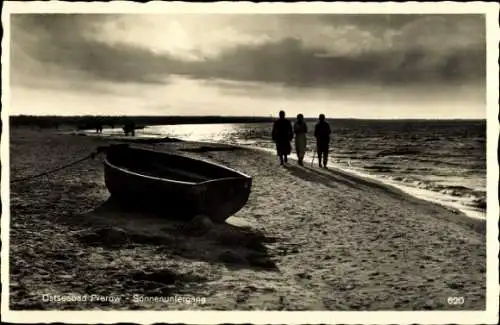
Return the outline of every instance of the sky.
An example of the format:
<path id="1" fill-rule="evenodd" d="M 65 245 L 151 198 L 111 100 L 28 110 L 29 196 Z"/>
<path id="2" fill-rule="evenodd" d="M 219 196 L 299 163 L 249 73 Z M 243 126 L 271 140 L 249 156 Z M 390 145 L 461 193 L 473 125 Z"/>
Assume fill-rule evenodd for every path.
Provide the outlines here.
<path id="1" fill-rule="evenodd" d="M 483 15 L 332 14 L 12 14 L 11 19 L 11 49 L 10 58 L 11 114 L 60 115 L 184 115 L 274 116 L 283 108 L 289 116 L 299 113 L 313 117 L 322 112 L 333 118 L 486 118 L 486 57 L 485 20 Z"/>

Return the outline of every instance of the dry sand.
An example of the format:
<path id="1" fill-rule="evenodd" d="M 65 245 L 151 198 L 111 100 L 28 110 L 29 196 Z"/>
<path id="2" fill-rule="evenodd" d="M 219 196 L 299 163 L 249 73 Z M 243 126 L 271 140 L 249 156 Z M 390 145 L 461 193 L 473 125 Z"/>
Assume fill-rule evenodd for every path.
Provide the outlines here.
<path id="1" fill-rule="evenodd" d="M 296 166 L 293 161 L 288 168 L 279 168 L 276 156 L 252 150 L 231 150 L 184 154 L 197 155 L 234 167 L 254 177 L 252 192 L 247 205 L 227 222 L 234 224 L 220 225 L 202 235 L 186 230 L 184 225 L 161 217 L 124 210 L 108 201 L 108 193 L 104 184 L 102 162 L 97 158 L 52 175 L 11 185 L 10 282 L 10 309 L 117 309 L 293 310 L 480 310 L 485 308 L 486 250 L 484 228 L 480 224 L 439 206 L 411 198 L 396 191 L 331 170 Z M 47 131 L 11 129 L 11 180 L 40 172 L 82 157 L 109 140 L 98 137 L 63 135 Z M 43 295 L 96 295 L 120 297 L 120 301 L 51 303 L 42 301 Z M 141 296 L 198 296 L 198 303 L 167 302 L 147 303 L 134 298 Z M 161 150 L 196 148 L 199 144 L 175 143 L 154 145 Z M 464 305 L 449 305 L 446 299 L 451 296 L 465 297 Z"/>

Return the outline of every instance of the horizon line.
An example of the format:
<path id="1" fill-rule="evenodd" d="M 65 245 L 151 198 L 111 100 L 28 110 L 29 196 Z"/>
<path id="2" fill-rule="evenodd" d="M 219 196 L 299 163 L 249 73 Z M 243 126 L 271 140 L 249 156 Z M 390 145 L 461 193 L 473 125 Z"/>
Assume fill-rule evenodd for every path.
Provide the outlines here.
<path id="1" fill-rule="evenodd" d="M 104 114 L 102 115 L 86 114 L 64 115 L 46 114 L 48 115 L 32 114 L 9 114 L 9 117 L 23 117 L 42 118 L 47 117 L 64 118 L 87 117 L 129 117 L 152 118 L 236 118 L 259 119 L 278 118 L 277 114 L 268 116 L 260 115 L 186 115 L 139 115 L 141 114 L 133 115 L 108 115 Z M 487 117 L 475 117 L 477 118 L 467 117 L 446 118 L 438 117 L 399 117 L 389 118 L 349 117 L 329 117 L 325 117 L 330 120 L 444 120 L 442 121 L 451 120 L 487 120 Z M 317 119 L 319 116 L 304 116 L 305 119 Z"/>

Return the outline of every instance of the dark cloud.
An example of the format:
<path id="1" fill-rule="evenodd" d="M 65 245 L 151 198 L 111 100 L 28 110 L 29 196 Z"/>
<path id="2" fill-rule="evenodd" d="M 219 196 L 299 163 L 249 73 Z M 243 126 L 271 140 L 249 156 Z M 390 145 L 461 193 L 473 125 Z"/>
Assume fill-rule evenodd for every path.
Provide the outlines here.
<path id="1" fill-rule="evenodd" d="M 23 71 L 34 68 L 50 73 L 51 68 L 81 71 L 90 76 L 100 79 L 119 82 L 130 82 L 159 83 L 164 82 L 169 65 L 178 64 L 164 56 L 159 56 L 149 50 L 127 45 L 114 46 L 88 38 L 82 32 L 92 27 L 93 23 L 100 23 L 106 19 L 112 19 L 108 16 L 96 16 L 84 17 L 80 15 L 23 15 L 19 17 L 14 16 L 12 20 L 12 35 L 11 62 L 15 74 L 17 69 Z M 34 60 L 39 63 L 39 67 L 27 66 L 27 60 Z M 31 39 L 34 33 L 36 39 Z"/>
<path id="2" fill-rule="evenodd" d="M 342 25 L 351 24 L 371 29 L 376 28 L 400 28 L 413 22 L 427 18 L 438 19 L 452 24 L 470 20 L 479 21 L 484 20 L 484 16 L 480 14 L 349 14 L 335 15 L 328 14 L 317 16 L 319 20 L 327 24 L 340 24 Z"/>
<path id="3" fill-rule="evenodd" d="M 216 60 L 186 66 L 187 70 L 182 72 L 203 78 L 215 77 L 248 81 L 279 82 L 297 86 L 309 86 L 342 83 L 372 82 L 377 83 L 390 83 L 455 82 L 485 79 L 485 49 L 462 49 L 444 54 L 438 51 L 425 51 L 421 49 L 401 50 L 387 50 L 383 52 L 369 53 L 353 56 L 334 56 L 328 55 L 326 50 L 319 48 L 307 48 L 303 46 L 301 41 L 297 39 L 286 39 L 279 41 L 257 46 L 243 46 L 226 52 Z"/>
<path id="4" fill-rule="evenodd" d="M 241 45 L 224 51 L 217 57 L 198 62 L 186 61 L 133 45 L 108 43 L 89 37 L 103 22 L 115 19 L 114 15 L 51 15 L 12 15 L 11 26 L 12 41 L 11 52 L 13 82 L 23 82 L 23 76 L 27 74 L 49 75 L 56 72 L 72 71 L 86 78 L 119 82 L 163 83 L 170 74 L 187 75 L 198 78 L 221 78 L 230 80 L 276 82 L 300 86 L 322 85 L 349 82 L 398 83 L 453 82 L 485 80 L 486 49 L 484 39 L 484 17 L 467 15 L 320 15 L 315 17 L 286 15 L 283 19 L 300 23 L 300 18 L 329 26 L 346 25 L 359 26 L 379 36 L 390 30 L 400 34 L 395 46 L 351 54 L 334 54 L 329 44 L 308 44 L 302 39 L 291 37 L 277 39 L 258 45 Z M 455 43 L 463 40 L 463 44 L 444 46 L 431 37 L 434 32 L 450 36 L 456 26 L 463 28 L 460 33 L 471 31 L 471 35 L 465 35 Z M 419 27 L 430 18 L 434 22 L 439 22 L 420 39 Z M 470 36 L 476 41 L 468 41 Z"/>

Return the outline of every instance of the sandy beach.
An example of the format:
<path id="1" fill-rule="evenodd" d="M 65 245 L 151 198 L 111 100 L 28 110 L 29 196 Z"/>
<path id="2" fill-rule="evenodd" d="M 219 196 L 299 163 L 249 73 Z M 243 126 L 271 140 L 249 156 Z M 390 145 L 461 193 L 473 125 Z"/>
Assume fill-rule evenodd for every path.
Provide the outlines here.
<path id="1" fill-rule="evenodd" d="M 253 176 L 253 187 L 248 203 L 226 223 L 201 234 L 191 231 L 179 222 L 170 221 L 168 216 L 154 216 L 135 211 L 127 211 L 111 203 L 104 182 L 101 158 L 90 160 L 51 175 L 11 185 L 10 280 L 10 308 L 17 310 L 63 309 L 68 310 L 100 309 L 109 310 L 145 309 L 236 310 L 485 310 L 486 268 L 486 251 L 484 223 L 437 205 L 415 199 L 382 185 L 350 176 L 334 169 L 324 170 L 308 166 L 300 167 L 292 160 L 286 168 L 279 167 L 277 157 L 271 154 L 247 149 L 221 150 L 196 150 L 201 144 L 181 142 L 150 145 L 160 150 L 190 150 L 181 153 L 219 162 Z M 12 128 L 10 138 L 11 180 L 39 173 L 88 155 L 98 146 L 110 142 L 107 138 L 57 134 L 52 131 Z M 104 301 L 66 302 L 45 301 L 49 297 L 84 294 L 115 298 Z M 145 298 L 184 296 L 203 298 L 203 302 L 153 302 Z M 449 305 L 447 297 L 464 297 L 464 305 Z"/>

